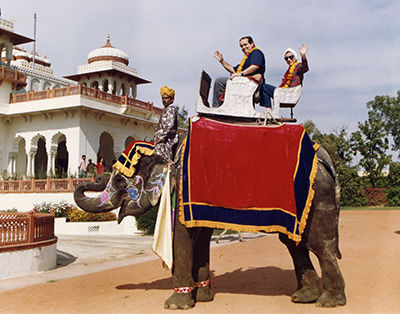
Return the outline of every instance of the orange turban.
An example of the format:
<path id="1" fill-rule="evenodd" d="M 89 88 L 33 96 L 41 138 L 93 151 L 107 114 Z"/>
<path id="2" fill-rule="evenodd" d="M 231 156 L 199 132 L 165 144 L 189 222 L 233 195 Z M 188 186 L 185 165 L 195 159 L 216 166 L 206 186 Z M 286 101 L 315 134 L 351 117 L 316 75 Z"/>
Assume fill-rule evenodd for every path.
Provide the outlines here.
<path id="1" fill-rule="evenodd" d="M 167 94 L 169 97 L 174 98 L 175 92 L 174 90 L 166 86 L 162 86 L 164 87 L 161 87 L 160 91 L 161 97 L 165 94 Z"/>

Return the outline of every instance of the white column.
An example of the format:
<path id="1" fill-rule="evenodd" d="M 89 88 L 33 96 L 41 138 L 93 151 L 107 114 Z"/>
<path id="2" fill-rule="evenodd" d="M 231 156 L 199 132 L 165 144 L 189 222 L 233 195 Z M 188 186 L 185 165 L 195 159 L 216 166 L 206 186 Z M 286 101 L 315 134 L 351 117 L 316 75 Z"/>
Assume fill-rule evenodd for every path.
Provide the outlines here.
<path id="1" fill-rule="evenodd" d="M 8 171 L 10 175 L 14 173 L 15 169 L 15 158 L 14 153 L 10 152 L 12 153 L 9 153 L 9 157 L 7 171 Z"/>
<path id="2" fill-rule="evenodd" d="M 54 164 L 55 166 L 54 160 L 54 156 L 55 152 L 54 151 L 50 151 L 49 155 L 48 153 L 47 169 L 47 173 L 53 172 L 54 175 Z"/>
<path id="3" fill-rule="evenodd" d="M 16 160 L 17 154 L 15 153 L 13 153 L 12 158 L 12 173 L 15 173 L 16 171 Z"/>
<path id="4" fill-rule="evenodd" d="M 35 152 L 30 152 L 27 159 L 28 159 L 27 164 L 27 175 L 34 176 L 33 165 L 33 163 Z"/>

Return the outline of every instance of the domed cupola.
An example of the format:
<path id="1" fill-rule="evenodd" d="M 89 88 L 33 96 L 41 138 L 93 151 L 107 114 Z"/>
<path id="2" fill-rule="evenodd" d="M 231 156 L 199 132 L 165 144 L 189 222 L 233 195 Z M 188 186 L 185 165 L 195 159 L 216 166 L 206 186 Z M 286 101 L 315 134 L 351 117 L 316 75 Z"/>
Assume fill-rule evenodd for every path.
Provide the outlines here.
<path id="1" fill-rule="evenodd" d="M 103 47 L 96 49 L 89 53 L 88 58 L 88 64 L 101 61 L 114 61 L 128 65 L 129 63 L 129 59 L 127 54 L 120 50 L 114 47 L 110 44 L 110 37 L 108 34 L 106 43 Z"/>
<path id="2" fill-rule="evenodd" d="M 29 55 L 24 49 L 17 46 L 14 46 L 13 49 L 13 60 L 24 60 L 28 62 L 29 62 Z"/>

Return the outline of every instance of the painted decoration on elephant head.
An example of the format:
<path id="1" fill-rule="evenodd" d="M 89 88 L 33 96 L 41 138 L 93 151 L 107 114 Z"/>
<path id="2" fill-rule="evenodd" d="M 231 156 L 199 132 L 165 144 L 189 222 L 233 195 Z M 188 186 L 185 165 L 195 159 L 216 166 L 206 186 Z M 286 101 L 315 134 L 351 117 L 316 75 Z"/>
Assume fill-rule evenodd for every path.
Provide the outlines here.
<path id="1" fill-rule="evenodd" d="M 162 172 L 154 175 L 155 180 L 149 182 L 150 188 L 145 189 L 145 182 L 142 176 L 137 175 L 132 178 L 128 178 L 122 174 L 121 175 L 125 179 L 127 184 L 126 191 L 131 201 L 135 202 L 140 208 L 142 208 L 140 204 L 141 197 L 145 194 L 149 194 L 153 198 L 159 198 L 162 192 L 165 181 L 166 180 L 167 168 L 163 168 Z M 109 198 L 110 197 L 109 193 L 109 189 L 107 189 L 101 194 L 104 195 L 104 199 Z"/>
<path id="2" fill-rule="evenodd" d="M 111 205 L 113 205 L 111 200 L 113 195 L 118 191 L 112 186 L 114 175 L 115 177 L 115 171 L 114 171 L 111 176 L 104 191 L 98 196 L 97 195 L 96 199 L 100 200 L 98 207 L 100 207 L 107 203 L 108 203 Z"/>

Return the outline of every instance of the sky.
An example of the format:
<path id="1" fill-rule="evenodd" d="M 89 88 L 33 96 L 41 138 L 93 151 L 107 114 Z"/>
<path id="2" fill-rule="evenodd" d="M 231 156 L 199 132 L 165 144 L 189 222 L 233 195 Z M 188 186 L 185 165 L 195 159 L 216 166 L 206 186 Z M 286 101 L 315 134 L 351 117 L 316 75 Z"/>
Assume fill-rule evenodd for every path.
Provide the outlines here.
<path id="1" fill-rule="evenodd" d="M 284 50 L 289 47 L 297 50 L 303 42 L 310 46 L 307 56 L 310 70 L 305 74 L 301 99 L 294 110 L 295 118 L 301 123 L 311 119 L 321 132 L 330 133 L 343 127 L 350 133 L 357 130 L 357 123 L 367 120 L 367 103 L 379 95 L 395 97 L 400 89 L 400 53 L 400 1 L 396 0 L 312 0 L 296 1 L 244 0 L 175 0 L 115 0 L 111 1 L 97 0 L 14 0 L 1 3 L 1 17 L 14 23 L 15 33 L 33 38 L 34 34 L 33 14 L 37 13 L 36 44 L 40 57 L 46 53 L 55 75 L 60 77 L 77 73 L 78 66 L 87 64 L 87 57 L 90 52 L 104 45 L 109 34 L 113 46 L 125 52 L 130 58 L 129 66 L 138 70 L 138 76 L 149 80 L 153 83 L 138 86 L 138 100 L 153 102 L 155 106 L 162 108 L 161 98 L 159 92 L 161 86 L 166 85 L 176 90 L 175 104 L 189 110 L 189 116 L 196 115 L 195 106 L 199 89 L 201 71 L 205 70 L 213 80 L 228 74 L 212 55 L 216 49 L 222 52 L 225 60 L 232 65 L 238 64 L 244 56 L 239 47 L 239 39 L 244 36 L 252 36 L 256 45 L 264 52 L 267 62 L 266 80 L 270 84 L 278 86 L 287 67 L 283 59 Z M 289 117 L 289 109 L 281 109 L 281 114 Z M 24 49 L 30 52 L 32 44 L 25 44 Z"/>

